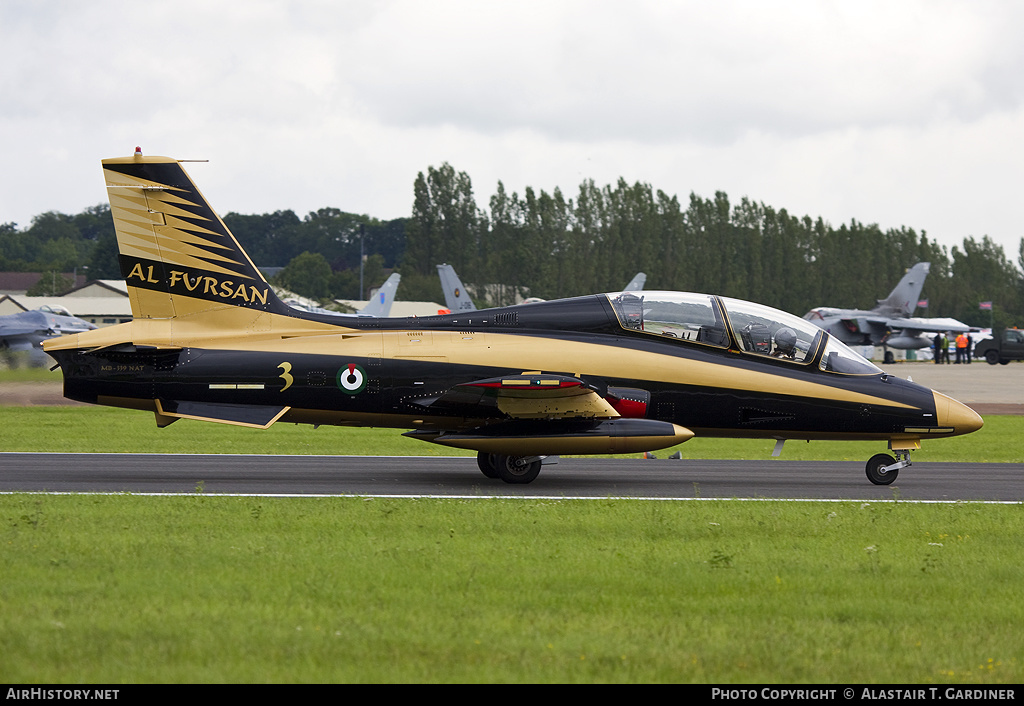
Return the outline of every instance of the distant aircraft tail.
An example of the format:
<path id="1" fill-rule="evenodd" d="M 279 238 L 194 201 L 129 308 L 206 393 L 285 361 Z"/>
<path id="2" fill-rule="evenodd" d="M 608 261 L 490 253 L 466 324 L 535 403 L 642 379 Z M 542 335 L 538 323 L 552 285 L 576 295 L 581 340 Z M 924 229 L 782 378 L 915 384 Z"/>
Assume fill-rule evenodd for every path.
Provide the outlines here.
<path id="1" fill-rule="evenodd" d="M 447 308 L 453 313 L 472 311 L 476 311 L 476 308 L 452 266 L 447 264 L 439 264 L 437 268 L 445 298 Z"/>
<path id="2" fill-rule="evenodd" d="M 391 308 L 401 276 L 397 273 L 393 273 L 380 288 L 373 299 L 372 299 L 358 312 L 360 316 L 383 317 L 389 316 Z"/>
<path id="3" fill-rule="evenodd" d="M 639 291 L 643 290 L 646 280 L 646 274 L 642 272 L 638 272 L 635 276 L 625 287 L 624 291 Z"/>
<path id="4" fill-rule="evenodd" d="M 930 269 L 930 263 L 923 262 L 915 264 L 900 281 L 886 299 L 878 301 L 878 305 L 873 311 L 897 316 L 908 317 L 912 315 L 917 306 L 925 279 Z"/>
<path id="5" fill-rule="evenodd" d="M 165 157 L 144 157 L 138 148 L 134 156 L 102 161 L 117 238 L 121 271 L 127 285 L 134 319 L 177 318 L 202 312 L 233 307 L 249 310 L 253 318 L 264 312 L 294 315 L 294 311 L 282 303 L 177 160 Z"/>

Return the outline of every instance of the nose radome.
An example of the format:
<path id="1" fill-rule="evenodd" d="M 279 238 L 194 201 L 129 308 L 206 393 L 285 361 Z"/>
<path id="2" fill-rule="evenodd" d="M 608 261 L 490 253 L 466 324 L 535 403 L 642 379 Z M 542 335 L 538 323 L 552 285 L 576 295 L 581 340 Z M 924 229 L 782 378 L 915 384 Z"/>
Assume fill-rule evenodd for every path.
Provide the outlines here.
<path id="1" fill-rule="evenodd" d="M 952 398 L 933 390 L 935 402 L 937 426 L 954 428 L 954 435 L 967 434 L 979 430 L 983 425 L 983 420 L 974 410 Z"/>

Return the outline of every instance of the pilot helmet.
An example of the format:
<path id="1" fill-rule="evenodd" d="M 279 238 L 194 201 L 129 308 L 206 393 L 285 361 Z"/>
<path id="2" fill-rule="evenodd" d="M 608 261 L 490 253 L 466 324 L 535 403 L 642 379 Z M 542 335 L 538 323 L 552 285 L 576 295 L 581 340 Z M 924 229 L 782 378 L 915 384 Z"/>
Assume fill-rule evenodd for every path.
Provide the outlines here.
<path id="1" fill-rule="evenodd" d="M 796 334 L 790 327 L 783 327 L 776 331 L 775 337 L 776 351 L 780 354 L 790 356 L 795 353 L 796 341 Z"/>

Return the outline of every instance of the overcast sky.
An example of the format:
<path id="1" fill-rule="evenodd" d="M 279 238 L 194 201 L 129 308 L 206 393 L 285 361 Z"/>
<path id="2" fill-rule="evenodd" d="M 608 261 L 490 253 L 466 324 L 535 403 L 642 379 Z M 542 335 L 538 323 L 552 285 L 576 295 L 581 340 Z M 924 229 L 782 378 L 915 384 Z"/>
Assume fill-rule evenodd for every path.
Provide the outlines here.
<path id="1" fill-rule="evenodd" d="M 0 1 L 0 143 L 3 159 L 0 220 L 28 227 L 33 216 L 52 209 L 70 214 L 106 201 L 99 160 L 131 154 L 137 144 L 145 153 L 211 161 L 186 167 L 220 214 L 293 210 L 300 215 L 327 206 L 386 219 L 410 215 L 416 174 L 446 162 L 471 177 L 478 202 L 485 209 L 500 179 L 508 191 L 555 189 L 574 199 L 582 180 L 644 182 L 686 201 L 691 192 L 710 199 L 717 190 L 840 225 L 854 219 L 888 228 L 913 227 L 949 247 L 988 234 L 1016 261 L 1024 231 L 1021 170 L 1024 153 L 1024 2 L 971 0 L 678 2 L 377 0 L 306 2 L 263 0 L 149 2 L 6 0 Z"/>

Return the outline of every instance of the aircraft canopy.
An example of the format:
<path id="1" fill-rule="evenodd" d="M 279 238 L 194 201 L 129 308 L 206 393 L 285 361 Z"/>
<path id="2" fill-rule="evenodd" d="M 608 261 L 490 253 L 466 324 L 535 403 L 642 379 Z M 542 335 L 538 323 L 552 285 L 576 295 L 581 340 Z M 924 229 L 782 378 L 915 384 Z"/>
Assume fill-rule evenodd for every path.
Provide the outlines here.
<path id="1" fill-rule="evenodd" d="M 624 292 L 607 295 L 623 328 L 724 348 L 730 345 L 729 327 L 735 335 L 739 349 L 746 354 L 776 358 L 797 363 L 809 363 L 818 347 L 818 337 L 824 334 L 823 330 L 811 322 L 773 308 L 747 301 L 696 293 L 647 291 L 642 293 Z M 834 337 L 828 336 L 820 365 L 823 371 L 849 374 L 872 375 L 882 371 Z"/>

